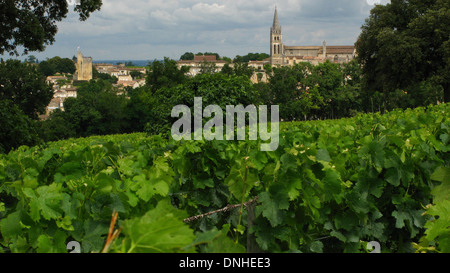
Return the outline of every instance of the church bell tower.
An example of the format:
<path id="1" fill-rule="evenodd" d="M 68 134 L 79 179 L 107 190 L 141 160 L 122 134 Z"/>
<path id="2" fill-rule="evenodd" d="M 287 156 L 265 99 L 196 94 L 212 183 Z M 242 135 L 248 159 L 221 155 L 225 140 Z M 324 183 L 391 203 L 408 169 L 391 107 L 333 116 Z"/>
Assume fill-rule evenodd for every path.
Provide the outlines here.
<path id="1" fill-rule="evenodd" d="M 283 63 L 283 52 L 284 52 L 282 40 L 282 32 L 281 27 L 279 24 L 278 16 L 277 12 L 277 8 L 275 6 L 275 12 L 274 16 L 273 25 L 271 28 L 270 33 L 270 42 L 271 50 L 270 48 L 271 56 L 271 65 L 282 65 Z"/>

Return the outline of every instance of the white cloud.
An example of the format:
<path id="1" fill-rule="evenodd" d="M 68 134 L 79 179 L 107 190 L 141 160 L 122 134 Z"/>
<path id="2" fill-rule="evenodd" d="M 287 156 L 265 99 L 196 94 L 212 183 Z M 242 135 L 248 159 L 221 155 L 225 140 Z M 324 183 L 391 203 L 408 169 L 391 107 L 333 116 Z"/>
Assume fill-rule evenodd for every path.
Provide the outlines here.
<path id="1" fill-rule="evenodd" d="M 84 52 L 96 59 L 150 59 L 168 57 L 177 58 L 184 52 L 212 51 L 227 56 L 244 55 L 249 52 L 269 52 L 269 31 L 272 23 L 275 4 L 278 9 L 279 19 L 282 26 L 285 42 L 291 45 L 302 45 L 321 44 L 324 39 L 330 44 L 354 44 L 364 20 L 368 16 L 371 7 L 366 0 L 196 0 L 104 0 L 101 11 L 93 13 L 87 21 L 80 22 L 76 13 L 71 12 L 65 20 L 58 24 L 59 28 L 55 44 L 42 53 L 33 53 L 41 59 L 54 56 L 57 54 L 72 57 L 77 46 L 81 45 Z"/>

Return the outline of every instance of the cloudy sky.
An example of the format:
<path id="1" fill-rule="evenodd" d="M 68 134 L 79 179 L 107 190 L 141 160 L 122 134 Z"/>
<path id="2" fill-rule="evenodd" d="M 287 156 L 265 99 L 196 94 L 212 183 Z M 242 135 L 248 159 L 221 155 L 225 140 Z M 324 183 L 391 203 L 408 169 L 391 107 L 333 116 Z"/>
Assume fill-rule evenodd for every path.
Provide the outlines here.
<path id="1" fill-rule="evenodd" d="M 44 52 L 30 52 L 41 60 L 55 56 L 71 58 L 76 52 L 78 45 L 85 56 L 90 56 L 97 60 L 152 60 L 167 57 L 178 59 L 185 52 L 215 52 L 233 58 L 237 55 L 245 55 L 250 52 L 262 52 L 269 53 L 269 34 L 273 19 L 275 5 L 278 10 L 280 24 L 283 31 L 283 42 L 287 45 L 321 45 L 325 39 L 328 45 L 353 45 L 359 35 L 361 26 L 369 15 L 374 2 L 386 2 L 386 0 L 126 0 L 103 0 L 102 11 L 94 12 L 86 22 L 79 21 L 77 14 L 72 11 L 67 18 L 58 24 L 59 30 L 54 44 L 47 47 Z"/>

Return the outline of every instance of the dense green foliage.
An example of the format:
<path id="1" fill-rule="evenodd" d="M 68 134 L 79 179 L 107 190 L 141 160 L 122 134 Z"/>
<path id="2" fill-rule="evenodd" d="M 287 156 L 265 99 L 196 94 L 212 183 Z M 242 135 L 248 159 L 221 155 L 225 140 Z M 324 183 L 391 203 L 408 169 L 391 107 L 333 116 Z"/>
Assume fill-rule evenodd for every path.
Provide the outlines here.
<path id="1" fill-rule="evenodd" d="M 270 57 L 271 56 L 266 53 L 248 53 L 247 55 L 243 56 L 237 55 L 233 61 L 236 63 L 237 62 L 246 62 L 248 63 L 250 61 L 261 61 L 266 59 Z"/>
<path id="2" fill-rule="evenodd" d="M 171 117 L 172 108 L 176 105 L 182 104 L 192 107 L 194 96 L 203 96 L 205 105 L 216 104 L 225 109 L 226 105 L 248 105 L 253 103 L 258 104 L 259 96 L 248 77 L 242 77 L 235 75 L 226 75 L 219 73 L 215 74 L 205 73 L 192 78 L 185 75 L 176 66 L 174 61 L 167 59 L 163 62 L 158 61 L 152 62 L 152 71 L 147 74 L 148 86 L 135 89 L 127 89 L 124 95 L 117 95 L 119 90 L 111 85 L 110 81 L 99 79 L 82 84 L 78 89 L 78 97 L 65 99 L 65 112 L 57 111 L 53 112 L 48 120 L 40 122 L 42 138 L 46 141 L 51 141 L 65 139 L 72 137 L 85 137 L 95 135 L 102 135 L 123 133 L 140 132 L 146 131 L 151 134 L 168 133 L 171 125 L 176 119 Z"/>
<path id="3" fill-rule="evenodd" d="M 125 108 L 128 102 L 124 95 L 118 95 L 116 90 L 109 81 L 103 80 L 92 80 L 82 84 L 78 89 L 77 94 L 77 98 L 67 98 L 64 102 L 64 112 L 57 110 L 52 113 L 50 119 L 40 122 L 40 131 L 42 138 L 46 141 L 58 140 L 73 137 L 83 137 L 97 135 L 117 134 L 126 131 Z"/>
<path id="4" fill-rule="evenodd" d="M 183 67 L 180 69 L 178 69 L 176 61 L 170 59 L 166 57 L 163 61 L 156 60 L 151 63 L 147 75 L 146 80 L 146 84 L 150 87 L 152 92 L 154 92 L 159 89 L 163 87 L 172 87 L 185 82 L 189 77 L 185 74 L 189 71 L 189 67 Z"/>
<path id="5" fill-rule="evenodd" d="M 0 252 L 67 252 L 67 242 L 74 241 L 81 243 L 83 252 L 241 252 L 250 251 L 273 252 L 367 252 L 367 242 L 380 241 L 383 252 L 450 252 L 450 156 L 450 106 L 437 101 L 448 101 L 450 76 L 449 2 L 444 0 L 410 1 L 391 0 L 391 4 L 374 6 L 357 43 L 358 60 L 342 65 L 328 62 L 314 66 L 305 63 L 287 67 L 265 66 L 269 82 L 250 83 L 254 70 L 248 66 L 249 60 L 265 60 L 269 55 L 256 53 L 236 57 L 232 68 L 228 63 L 218 74 L 214 65 L 204 63 L 200 75 L 187 77 L 188 68 L 178 68 L 175 60 L 152 61 L 146 76 L 146 87 L 121 91 L 112 85 L 118 79 L 93 70 L 95 80 L 85 83 L 77 82 L 78 97 L 65 99 L 63 111 L 56 110 L 47 121 L 37 121 L 38 115 L 44 112 L 54 93 L 44 78 L 56 73 L 71 74 L 76 70 L 73 60 L 57 57 L 38 63 L 31 55 L 25 63 L 12 60 L 0 62 Z M 172 107 L 181 104 L 193 107 L 193 97 L 202 97 L 204 105 L 280 105 L 280 117 L 287 122 L 281 123 L 280 144 L 277 151 L 260 152 L 260 141 L 194 141 L 176 142 L 167 135 L 174 120 L 171 116 Z M 68 14 L 68 1 L 8 1 L 0 3 L 0 53 L 18 54 L 18 46 L 27 51 L 41 51 L 55 40 L 56 24 Z M 100 9 L 102 0 L 85 0 L 74 6 L 82 21 L 93 12 Z M 217 53 L 206 52 L 197 54 L 216 55 L 217 59 L 232 60 Z M 187 51 L 180 59 L 193 60 L 194 54 Z M 206 217 L 187 218 L 212 212 Z M 122 135 L 118 133 L 148 132 Z"/>
<path id="6" fill-rule="evenodd" d="M 36 124 L 31 118 L 24 114 L 22 110 L 19 107 L 8 100 L 0 100 L 0 139 L 0 153 L 6 153 L 15 148 L 17 148 L 23 145 L 27 145 L 32 146 L 38 144 L 40 141 Z"/>
<path id="7" fill-rule="evenodd" d="M 435 85 L 433 89 L 440 88 L 444 90 L 443 96 L 438 96 L 438 100 L 449 102 L 450 96 L 450 2 L 446 0 L 393 0 L 385 5 L 377 5 L 371 10 L 371 14 L 364 24 L 359 38 L 356 44 L 359 61 L 363 67 L 364 81 L 364 90 L 372 94 L 377 91 L 382 93 L 384 102 L 388 103 L 391 97 L 399 90 L 410 93 L 416 93 L 417 99 L 436 96 L 432 93 L 427 93 L 422 89 L 414 88 L 420 84 Z"/>
<path id="8" fill-rule="evenodd" d="M 373 112 L 369 105 L 362 105 L 362 95 L 360 85 L 361 71 L 358 65 L 355 61 L 342 65 L 333 63 L 327 62 L 314 66 L 308 63 L 299 63 L 293 66 L 279 67 L 272 68 L 272 73 L 269 79 L 268 87 L 264 87 L 264 84 L 259 84 L 258 88 L 261 90 L 261 95 L 266 104 L 272 105 L 275 104 L 280 105 L 280 116 L 285 120 L 326 119 L 333 119 L 352 116 L 359 112 Z"/>
<path id="9" fill-rule="evenodd" d="M 53 89 L 45 82 L 45 78 L 39 73 L 35 66 L 15 60 L 10 60 L 6 61 L 0 60 L 0 67 L 0 153 L 7 153 L 12 149 L 20 147 L 22 145 L 33 145 L 40 142 L 38 126 L 37 124 L 38 113 L 45 113 L 45 108 L 49 103 L 53 95 Z"/>
<path id="10" fill-rule="evenodd" d="M 449 198 L 450 188 L 450 167 L 439 167 L 433 174 L 430 179 L 441 182 L 441 184 L 432 190 L 433 200 L 433 204 L 428 206 L 425 214 L 433 216 L 425 225 L 426 230 L 425 232 L 425 236 L 420 239 L 420 244 L 414 243 L 413 245 L 417 250 L 419 252 L 431 252 L 440 251 L 446 253 L 450 253 L 450 202 Z M 439 241 L 439 245 L 435 245 L 435 241 Z"/>
<path id="11" fill-rule="evenodd" d="M 328 62 L 314 66 L 307 63 L 300 63 L 293 66 L 269 68 L 269 78 L 267 83 L 261 82 L 252 85 L 250 78 L 255 71 L 245 63 L 237 63 L 232 67 L 226 65 L 220 73 L 212 73 L 213 67 L 205 67 L 199 75 L 192 77 L 186 76 L 187 68 L 178 68 L 176 61 L 165 58 L 165 61 L 153 61 L 146 76 L 146 86 L 135 89 L 127 88 L 124 97 L 112 98 L 120 91 L 106 82 L 112 83 L 116 80 L 105 74 L 107 77 L 80 86 L 80 98 L 70 99 L 66 103 L 69 109 L 66 113 L 56 112 L 52 114 L 49 120 L 43 122 L 41 134 L 45 140 L 58 140 L 70 137 L 84 137 L 93 135 L 141 132 L 145 131 L 151 134 L 167 134 L 174 120 L 171 116 L 171 111 L 174 106 L 181 104 L 191 107 L 195 96 L 205 97 L 205 105 L 220 105 L 223 109 L 227 105 L 280 105 L 280 118 L 285 121 L 346 118 L 362 112 L 381 112 L 395 109 L 422 106 L 435 103 L 442 90 L 435 90 L 433 85 L 424 83 L 415 87 L 417 91 L 408 93 L 404 92 L 392 94 L 387 105 L 382 97 L 362 92 L 361 84 L 362 72 L 356 60 L 342 65 Z M 434 91 L 436 96 L 430 96 Z"/>
<path id="12" fill-rule="evenodd" d="M 216 74 L 202 74 L 190 79 L 185 84 L 169 88 L 162 88 L 155 92 L 151 98 L 152 109 L 146 131 L 151 134 L 168 133 L 172 125 L 178 118 L 171 118 L 172 108 L 177 105 L 185 105 L 191 108 L 193 113 L 194 97 L 203 97 L 203 105 L 219 105 L 223 110 L 228 105 L 237 105 L 241 104 L 246 105 L 256 103 L 257 99 L 257 94 L 251 83 L 247 78 L 235 76 L 231 77 L 218 73 Z"/>
<path id="13" fill-rule="evenodd" d="M 201 53 L 203 52 L 197 52 L 199 53 L 195 54 L 191 52 L 185 52 L 180 58 L 180 60 L 194 60 L 195 56 L 196 55 L 200 55 L 198 56 L 205 55 L 212 55 L 216 56 L 216 59 L 219 60 L 223 59 L 227 60 L 231 60 L 229 58 L 225 57 L 221 58 L 221 56 L 217 53 L 207 52 Z"/>
<path id="14" fill-rule="evenodd" d="M 45 76 L 52 76 L 58 73 L 63 74 L 71 74 L 75 73 L 76 69 L 76 67 L 74 61 L 68 58 L 62 58 L 58 56 L 48 59 L 39 63 L 38 68 L 39 72 L 40 72 Z"/>
<path id="15" fill-rule="evenodd" d="M 392 111 L 384 115 L 368 114 L 335 121 L 312 121 L 281 124 L 280 148 L 274 152 L 260 152 L 259 141 L 197 141 L 177 142 L 156 136 L 149 137 L 143 134 L 119 135 L 66 140 L 31 148 L 24 147 L 0 157 L 0 242 L 5 252 L 67 252 L 66 245 L 69 241 L 80 241 L 83 252 L 100 252 L 104 247 L 113 211 L 118 212 L 117 230 L 120 226 L 123 230 L 108 249 L 113 252 L 243 252 L 247 246 L 247 236 L 252 233 L 261 252 L 365 252 L 367 241 L 381 242 L 383 252 L 413 252 L 413 244 L 425 236 L 420 245 L 434 245 L 433 251 L 448 251 L 448 194 L 448 179 L 450 128 L 450 111 L 448 103 L 424 108 Z M 246 209 L 216 214 L 187 223 L 182 219 L 223 208 L 229 204 L 241 204 L 258 197 L 254 218 L 248 218 Z"/>
<path id="16" fill-rule="evenodd" d="M 43 114 L 53 95 L 53 90 L 46 82 L 42 74 L 38 72 L 35 66 L 26 63 L 22 63 L 18 60 L 9 60 L 5 61 L 1 60 L 0 65 L 0 100 L 10 100 L 16 105 L 29 117 L 33 119 L 37 119 L 39 113 Z"/>

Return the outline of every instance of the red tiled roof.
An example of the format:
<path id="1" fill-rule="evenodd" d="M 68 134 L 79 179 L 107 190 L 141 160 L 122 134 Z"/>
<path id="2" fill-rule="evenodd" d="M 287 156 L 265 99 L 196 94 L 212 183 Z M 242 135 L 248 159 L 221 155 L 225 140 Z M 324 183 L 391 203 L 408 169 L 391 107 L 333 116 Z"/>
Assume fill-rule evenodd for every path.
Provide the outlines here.
<path id="1" fill-rule="evenodd" d="M 355 49 L 355 47 L 353 46 L 327 46 L 327 54 L 353 54 Z"/>
<path id="2" fill-rule="evenodd" d="M 322 46 L 285 46 L 284 48 L 287 50 L 293 49 L 300 50 L 298 49 L 303 50 L 317 50 L 322 48 Z"/>
<path id="3" fill-rule="evenodd" d="M 181 60 L 176 62 L 179 64 L 184 64 L 199 63 L 204 62 L 204 60 Z M 207 61 L 205 62 L 210 62 L 218 64 L 227 63 L 229 62 L 222 60 L 214 60 L 212 61 Z"/>
<path id="4" fill-rule="evenodd" d="M 217 60 L 216 55 L 195 55 L 194 57 L 194 61 L 215 61 Z"/>

